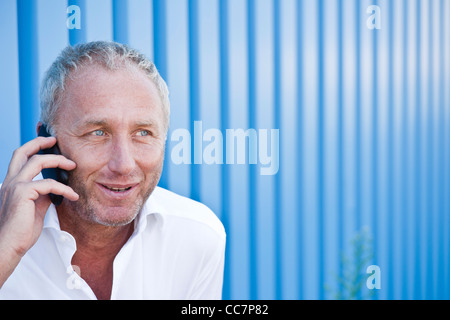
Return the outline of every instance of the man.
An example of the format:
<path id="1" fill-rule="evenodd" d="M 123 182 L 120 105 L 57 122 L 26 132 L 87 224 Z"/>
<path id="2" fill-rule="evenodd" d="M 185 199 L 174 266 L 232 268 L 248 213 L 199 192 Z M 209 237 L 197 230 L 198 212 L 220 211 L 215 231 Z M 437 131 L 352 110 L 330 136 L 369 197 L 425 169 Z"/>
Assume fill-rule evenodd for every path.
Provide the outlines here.
<path id="1" fill-rule="evenodd" d="M 167 86 L 152 63 L 136 51 L 120 44 L 108 42 L 92 42 L 65 49 L 48 70 L 41 87 L 41 119 L 37 126 L 38 131 L 44 123 L 54 137 L 39 137 L 25 144 L 14 152 L 7 174 L 0 191 L 0 299 L 220 299 L 223 276 L 225 233 L 222 225 L 215 215 L 204 205 L 156 186 L 162 172 L 165 142 L 169 123 L 169 103 Z M 68 185 L 49 179 L 42 179 L 41 169 L 55 167 L 68 171 Z M 37 154 L 39 150 L 51 148 L 57 143 L 62 154 Z M 56 206 L 51 203 L 49 193 L 64 196 L 62 203 Z"/>

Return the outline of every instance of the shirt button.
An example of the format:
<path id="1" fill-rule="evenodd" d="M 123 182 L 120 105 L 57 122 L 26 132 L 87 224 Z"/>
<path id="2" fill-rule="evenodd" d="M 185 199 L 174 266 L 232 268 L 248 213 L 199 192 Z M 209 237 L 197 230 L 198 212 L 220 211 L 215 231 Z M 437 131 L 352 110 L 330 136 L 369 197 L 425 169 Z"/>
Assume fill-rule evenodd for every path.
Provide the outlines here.
<path id="1" fill-rule="evenodd" d="M 73 283 L 74 289 L 76 289 L 80 290 L 82 287 L 82 283 L 81 279 L 77 278 L 75 278 L 74 280 L 73 278 Z"/>
<path id="2" fill-rule="evenodd" d="M 59 237 L 60 242 L 65 242 L 69 240 L 68 236 L 63 234 Z"/>

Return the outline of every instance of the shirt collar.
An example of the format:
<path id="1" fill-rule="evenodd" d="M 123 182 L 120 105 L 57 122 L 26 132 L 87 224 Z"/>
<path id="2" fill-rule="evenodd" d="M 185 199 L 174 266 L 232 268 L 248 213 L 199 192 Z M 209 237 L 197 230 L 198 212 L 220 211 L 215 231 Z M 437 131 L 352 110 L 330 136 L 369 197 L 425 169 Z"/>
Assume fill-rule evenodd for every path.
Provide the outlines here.
<path id="1" fill-rule="evenodd" d="M 135 219 L 135 229 L 134 234 L 138 234 L 145 230 L 147 226 L 149 221 L 158 226 L 162 228 L 163 226 L 163 209 L 158 202 L 156 198 L 155 192 L 156 192 L 158 188 L 157 186 L 144 204 L 141 210 Z"/>
<path id="2" fill-rule="evenodd" d="M 55 205 L 52 203 L 48 209 L 44 219 L 43 229 L 55 229 L 59 231 L 61 230 L 60 227 L 59 221 Z"/>

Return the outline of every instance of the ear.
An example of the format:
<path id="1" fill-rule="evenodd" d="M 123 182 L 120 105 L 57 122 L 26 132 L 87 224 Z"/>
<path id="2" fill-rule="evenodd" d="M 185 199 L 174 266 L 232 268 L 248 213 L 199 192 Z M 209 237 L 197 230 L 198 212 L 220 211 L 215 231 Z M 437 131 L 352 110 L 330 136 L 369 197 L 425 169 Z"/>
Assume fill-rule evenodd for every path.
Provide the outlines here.
<path id="1" fill-rule="evenodd" d="M 41 125 L 42 127 L 42 122 L 40 121 L 39 120 L 36 127 L 36 131 L 37 135 L 38 135 Z"/>

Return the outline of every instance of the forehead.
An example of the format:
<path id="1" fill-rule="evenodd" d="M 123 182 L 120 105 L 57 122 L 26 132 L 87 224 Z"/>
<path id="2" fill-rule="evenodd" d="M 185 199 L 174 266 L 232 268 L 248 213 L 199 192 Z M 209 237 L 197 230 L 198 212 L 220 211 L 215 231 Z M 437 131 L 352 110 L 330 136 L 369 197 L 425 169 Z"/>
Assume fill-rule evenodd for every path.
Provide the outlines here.
<path id="1" fill-rule="evenodd" d="M 126 67 L 116 70 L 108 70 L 100 66 L 94 65 L 91 65 L 82 67 L 74 72 L 66 84 L 65 90 L 62 97 L 58 111 L 57 118 L 63 117 L 67 124 L 78 123 L 81 121 L 91 121 L 93 118 L 98 119 L 106 119 L 112 122 L 123 123 L 127 121 L 139 119 L 146 120 L 158 123 L 163 121 L 162 102 L 158 91 L 154 83 L 144 72 L 133 66 Z"/>

